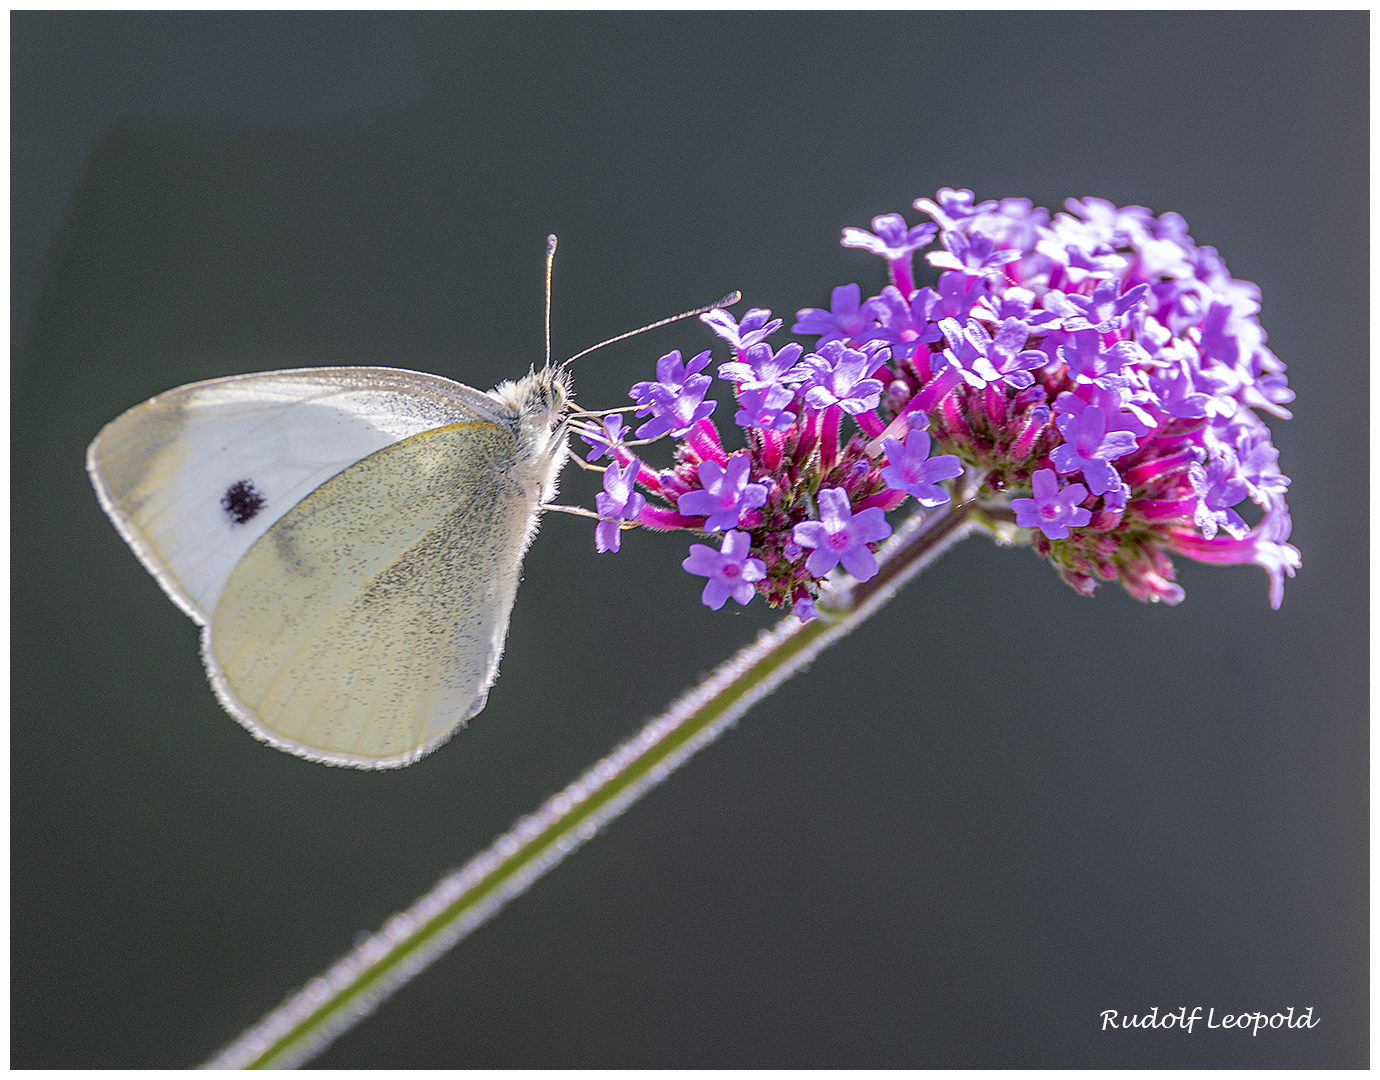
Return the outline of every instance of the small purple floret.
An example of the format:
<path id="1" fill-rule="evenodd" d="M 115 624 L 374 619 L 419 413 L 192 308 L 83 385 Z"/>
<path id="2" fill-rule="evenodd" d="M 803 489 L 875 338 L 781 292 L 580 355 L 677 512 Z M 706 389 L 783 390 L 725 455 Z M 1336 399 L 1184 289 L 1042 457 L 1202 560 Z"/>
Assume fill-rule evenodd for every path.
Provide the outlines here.
<path id="1" fill-rule="evenodd" d="M 945 318 L 967 318 L 973 307 L 986 293 L 982 279 L 969 277 L 963 273 L 950 271 L 940 275 L 937 291 L 927 287 L 920 290 L 920 294 L 928 299 L 927 318 L 936 323 Z"/>
<path id="2" fill-rule="evenodd" d="M 633 488 L 640 469 L 640 463 L 632 458 L 622 470 L 615 461 L 605 469 L 603 481 L 604 492 L 596 494 L 596 509 L 602 518 L 614 520 L 602 520 L 597 524 L 595 538 L 597 552 L 619 552 L 621 541 L 620 520 L 636 520 L 646 504 L 646 498 Z"/>
<path id="3" fill-rule="evenodd" d="M 1014 286 L 1007 289 L 1001 297 L 986 295 L 978 299 L 978 306 L 995 317 L 995 321 L 1002 322 L 1009 318 L 1017 318 L 1027 326 L 1031 334 L 1043 335 L 1059 329 L 1062 321 L 1056 313 L 1034 308 L 1035 292 Z"/>
<path id="4" fill-rule="evenodd" d="M 1066 441 L 1051 451 L 1050 458 L 1060 473 L 1082 472 L 1090 490 L 1098 496 L 1122 484 L 1121 476 L 1109 462 L 1136 450 L 1136 437 L 1129 431 L 1108 431 L 1107 416 L 1099 406 L 1089 405 L 1078 414 L 1065 413 L 1058 416 L 1056 421 L 1058 429 Z"/>
<path id="5" fill-rule="evenodd" d="M 1022 350 L 1029 336 L 1027 326 L 1020 319 L 1008 318 L 999 328 L 994 339 L 976 319 L 969 318 L 966 326 L 961 326 L 956 319 L 946 318 L 939 325 L 950 346 L 942 355 L 969 385 L 979 389 L 998 381 L 1004 381 L 1016 389 L 1024 389 L 1035 383 L 1030 371 L 1049 364 L 1050 356 L 1038 350 Z"/>
<path id="6" fill-rule="evenodd" d="M 1065 315 L 1064 328 L 1069 331 L 1094 330 L 1100 333 L 1109 333 L 1125 324 L 1127 313 L 1140 305 L 1149 293 L 1149 285 L 1140 284 L 1121 295 L 1119 281 L 1108 279 L 1099 282 L 1091 298 L 1071 294 L 1063 297 Z"/>
<path id="7" fill-rule="evenodd" d="M 770 318 L 771 312 L 766 309 L 750 309 L 739 323 L 728 311 L 716 308 L 701 315 L 700 319 L 721 337 L 728 341 L 737 349 L 744 350 L 764 340 L 782 326 L 782 320 Z"/>
<path id="8" fill-rule="evenodd" d="M 872 219 L 873 233 L 854 227 L 844 227 L 841 242 L 843 246 L 860 248 L 894 261 L 908 257 L 915 251 L 929 244 L 937 232 L 937 227 L 930 223 L 924 223 L 908 228 L 900 214 L 885 214 Z"/>
<path id="9" fill-rule="evenodd" d="M 1049 469 L 1035 471 L 1032 478 L 1033 498 L 1019 498 L 1011 500 L 1011 507 L 1015 512 L 1018 526 L 1024 528 L 1040 528 L 1046 537 L 1051 540 L 1068 538 L 1070 526 L 1079 527 L 1088 525 L 1091 520 L 1091 511 L 1077 505 L 1088 496 L 1088 489 L 1083 484 L 1072 484 L 1060 492 L 1056 473 Z"/>
<path id="10" fill-rule="evenodd" d="M 705 530 L 709 532 L 722 532 L 736 527 L 743 511 L 763 506 L 767 500 L 768 490 L 765 484 L 749 483 L 750 460 L 746 453 L 738 453 L 730 457 L 726 468 L 722 468 L 715 462 L 707 460 L 698 464 L 697 473 L 703 489 L 691 491 L 679 497 L 676 507 L 681 514 L 692 517 L 706 516 Z"/>
<path id="11" fill-rule="evenodd" d="M 812 308 L 801 309 L 797 313 L 797 322 L 792 328 L 793 333 L 820 337 L 819 344 L 834 340 L 848 341 L 853 340 L 863 341 L 870 340 L 876 328 L 870 313 L 861 302 L 860 288 L 857 283 L 836 287 L 831 294 L 831 310 Z"/>
<path id="12" fill-rule="evenodd" d="M 739 396 L 740 410 L 734 415 L 734 422 L 744 427 L 755 428 L 766 431 L 781 431 L 789 428 L 796 418 L 796 414 L 789 407 L 797 400 L 795 391 L 783 385 L 775 385 L 760 389 L 742 391 Z"/>
<path id="13" fill-rule="evenodd" d="M 1243 538 L 1225 540 L 1219 537 L 1209 541 L 1200 537 L 1175 537 L 1175 549 L 1203 562 L 1223 564 L 1253 563 L 1265 569 L 1270 578 L 1270 601 L 1272 608 L 1278 609 L 1282 603 L 1285 576 L 1293 577 L 1301 562 L 1300 552 L 1292 545 L 1285 543 L 1291 533 L 1291 519 L 1282 502 L 1267 509 L 1262 521 Z"/>
<path id="14" fill-rule="evenodd" d="M 1149 356 L 1143 347 L 1132 341 L 1120 341 L 1104 349 L 1100 333 L 1091 329 L 1080 329 L 1073 332 L 1067 344 L 1057 345 L 1056 355 L 1068 366 L 1070 375 L 1078 382 L 1096 382 L 1111 374 L 1116 374 L 1129 364 L 1148 362 Z"/>
<path id="15" fill-rule="evenodd" d="M 711 350 L 702 351 L 687 364 L 682 364 L 680 350 L 674 350 L 657 361 L 657 382 L 636 382 L 628 395 L 635 400 L 637 416 L 652 414 L 652 418 L 638 428 L 636 434 L 639 439 L 654 439 L 669 434 L 675 437 L 683 436 L 697 420 L 707 418 L 718 404 L 713 401 L 705 401 L 704 396 L 713 380 L 708 376 L 699 374 L 710 362 Z"/>
<path id="16" fill-rule="evenodd" d="M 629 429 L 622 422 L 622 413 L 604 417 L 601 430 L 596 433 L 579 432 L 580 438 L 589 444 L 592 448 L 587 458 L 588 462 L 593 462 L 607 454 L 612 456 L 612 450 L 621 444 Z"/>
<path id="17" fill-rule="evenodd" d="M 941 234 L 941 241 L 947 250 L 928 253 L 926 257 L 932 266 L 946 270 L 959 271 L 967 275 L 984 278 L 1001 272 L 1006 264 L 1021 258 L 1021 251 L 1016 249 L 995 249 L 994 239 L 982 233 L 970 235 L 955 231 L 947 231 Z"/>
<path id="18" fill-rule="evenodd" d="M 956 455 L 943 455 L 932 459 L 928 457 L 931 447 L 931 438 L 925 430 L 911 430 L 902 444 L 898 439 L 887 437 L 882 441 L 889 465 L 881 470 L 881 477 L 889 489 L 907 491 L 923 507 L 936 507 L 950 500 L 950 494 L 936 483 L 940 480 L 956 478 L 963 473 L 962 463 Z"/>
<path id="19" fill-rule="evenodd" d="M 775 352 L 767 343 L 758 343 L 743 351 L 741 360 L 721 364 L 719 370 L 720 378 L 737 384 L 740 390 L 760 389 L 781 383 L 805 381 L 809 373 L 807 369 L 797 366 L 804 347 L 792 341 Z"/>
<path id="20" fill-rule="evenodd" d="M 814 549 L 806 560 L 806 570 L 816 578 L 823 578 L 840 563 L 859 581 L 866 581 L 876 575 L 879 566 L 867 545 L 884 539 L 893 532 L 881 509 L 875 506 L 854 514 L 846 492 L 841 488 L 826 488 L 818 492 L 820 519 L 802 522 L 794 526 L 793 537 L 800 546 Z"/>
<path id="21" fill-rule="evenodd" d="M 691 544 L 689 556 L 683 560 L 682 567 L 690 574 L 709 577 L 702 593 L 702 603 L 714 610 L 720 610 L 730 596 L 741 605 L 748 604 L 755 591 L 753 583 L 762 580 L 766 575 L 765 563 L 760 559 L 747 557 L 752 541 L 747 533 L 734 530 L 725 533 L 720 551 L 716 551 L 707 545 Z"/>
<path id="22" fill-rule="evenodd" d="M 974 205 L 974 193 L 967 189 L 954 189 L 946 187 L 938 190 L 935 200 L 921 198 L 914 201 L 915 208 L 929 214 L 945 229 L 954 229 L 962 227 L 973 219 L 996 210 L 998 203 L 993 199 Z"/>
<path id="23" fill-rule="evenodd" d="M 1239 477 L 1234 457 L 1228 453 L 1213 456 L 1206 468 L 1200 463 L 1196 462 L 1189 466 L 1189 477 L 1199 501 L 1193 519 L 1205 538 L 1212 539 L 1220 527 L 1238 540 L 1249 533 L 1250 527 L 1232 507 L 1247 496 L 1247 483 Z"/>
<path id="24" fill-rule="evenodd" d="M 876 299 L 869 301 L 868 305 L 876 321 L 873 325 L 873 337 L 887 342 L 894 356 L 900 359 L 909 359 L 914 355 L 919 344 L 938 341 L 942 335 L 937 325 L 931 321 L 931 310 L 938 296 L 932 289 L 921 289 L 908 301 L 894 285 L 887 285 Z"/>
<path id="25" fill-rule="evenodd" d="M 819 352 L 805 355 L 801 363 L 809 372 L 809 378 L 803 387 L 807 404 L 818 410 L 836 404 L 846 413 L 856 415 L 879 406 L 883 388 L 882 382 L 869 376 L 879 365 L 879 358 L 867 352 L 850 349 L 837 340 L 820 346 Z"/>

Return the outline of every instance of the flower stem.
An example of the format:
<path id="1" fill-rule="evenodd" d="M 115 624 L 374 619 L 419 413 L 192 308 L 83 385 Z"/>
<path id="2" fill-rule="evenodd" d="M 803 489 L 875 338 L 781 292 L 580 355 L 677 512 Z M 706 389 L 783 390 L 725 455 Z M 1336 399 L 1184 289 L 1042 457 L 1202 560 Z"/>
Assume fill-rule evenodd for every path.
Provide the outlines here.
<path id="1" fill-rule="evenodd" d="M 975 527 L 977 505 L 969 500 L 922 521 L 918 514 L 904 523 L 878 555 L 880 572 L 863 584 L 844 579 L 819 598 L 819 617 L 803 623 L 791 615 L 746 647 L 634 736 L 460 869 L 442 879 L 437 886 L 341 960 L 207 1062 L 209 1068 L 285 1068 L 307 1061 L 543 874 L 782 683 L 886 603 L 903 584 Z"/>

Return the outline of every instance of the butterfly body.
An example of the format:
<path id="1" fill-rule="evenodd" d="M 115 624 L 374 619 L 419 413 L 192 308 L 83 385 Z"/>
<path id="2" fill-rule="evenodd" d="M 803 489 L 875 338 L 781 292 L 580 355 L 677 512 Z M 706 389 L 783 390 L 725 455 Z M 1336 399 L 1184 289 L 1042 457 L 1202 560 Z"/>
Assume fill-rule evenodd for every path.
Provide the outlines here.
<path id="1" fill-rule="evenodd" d="M 168 595 L 202 627 L 202 656 L 221 704 L 258 738 L 313 760 L 368 769 L 408 765 L 444 742 L 483 706 L 496 673 L 525 552 L 566 459 L 567 375 L 548 367 L 486 393 L 437 376 L 386 368 L 306 369 L 230 377 L 177 388 L 133 408 L 104 428 L 88 449 L 87 466 L 102 507 Z"/>

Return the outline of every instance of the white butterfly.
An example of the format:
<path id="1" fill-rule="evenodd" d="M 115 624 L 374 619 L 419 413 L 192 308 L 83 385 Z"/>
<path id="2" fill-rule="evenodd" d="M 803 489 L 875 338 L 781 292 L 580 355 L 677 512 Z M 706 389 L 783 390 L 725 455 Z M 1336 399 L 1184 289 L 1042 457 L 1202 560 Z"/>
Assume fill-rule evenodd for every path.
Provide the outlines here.
<path id="1" fill-rule="evenodd" d="M 104 428 L 88 449 L 87 466 L 102 508 L 172 600 L 202 627 L 202 652 L 211 682 L 223 706 L 258 739 L 312 760 L 371 769 L 407 765 L 435 749 L 483 707 L 497 671 L 525 552 L 566 459 L 568 374 L 549 365 L 486 393 L 438 376 L 388 368 L 354 367 L 277 371 L 200 382 L 169 391 L 129 410 Z"/>

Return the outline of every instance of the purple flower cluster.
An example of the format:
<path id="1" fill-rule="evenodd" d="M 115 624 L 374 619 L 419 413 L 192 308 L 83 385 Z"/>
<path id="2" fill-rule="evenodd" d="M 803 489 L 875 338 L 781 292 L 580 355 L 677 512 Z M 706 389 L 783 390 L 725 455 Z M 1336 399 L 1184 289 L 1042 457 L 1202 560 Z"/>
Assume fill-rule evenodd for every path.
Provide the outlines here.
<path id="1" fill-rule="evenodd" d="M 914 204 L 936 223 L 910 226 L 896 213 L 874 218 L 872 231 L 845 228 L 842 243 L 883 256 L 892 282 L 866 301 L 857 284 L 834 288 L 830 309 L 801 309 L 792 332 L 816 338 L 813 351 L 794 341 L 775 349 L 767 340 L 783 326 L 768 310 L 752 309 L 739 321 L 718 309 L 701 318 L 734 349 L 718 376 L 733 385 L 747 449 L 729 455 L 710 417 L 708 351 L 683 364 L 677 351 L 657 361 L 657 380 L 633 387 L 641 439 L 676 436 L 675 467 L 657 473 L 634 459 L 617 418 L 586 440 L 618 462 L 601 498 L 600 549 L 617 550 L 617 522 L 724 535 L 721 551 L 695 544 L 684 568 L 709 579 L 703 601 L 716 609 L 730 596 L 744 604 L 753 591 L 808 618 L 821 580 L 838 566 L 864 581 L 878 572 L 874 549 L 892 531 L 884 515 L 909 497 L 925 508 L 948 503 L 961 476 L 974 514 L 1004 538 L 1027 538 L 1076 590 L 1089 595 L 1100 581 L 1118 581 L 1138 599 L 1179 602 L 1171 553 L 1215 563 L 1254 563 L 1268 571 L 1274 608 L 1301 559 L 1288 540 L 1287 485 L 1259 410 L 1286 419 L 1293 394 L 1257 320 L 1257 287 L 1232 278 L 1214 248 L 1194 244 L 1181 217 L 1093 199 L 1072 200 L 1056 215 L 1023 199 L 975 202 L 972 192 L 944 189 Z M 940 273 L 933 286 L 915 286 L 912 257 L 939 238 L 925 259 Z M 1248 499 L 1260 508 L 1254 527 L 1235 508 Z M 651 497 L 639 505 L 632 479 Z M 858 430 L 845 438 L 844 417 Z"/>

